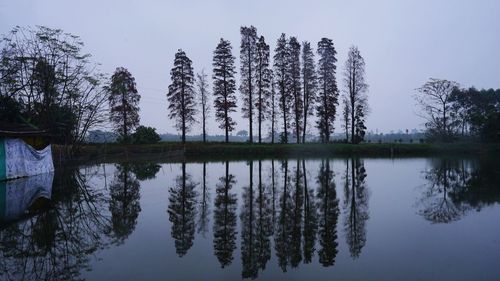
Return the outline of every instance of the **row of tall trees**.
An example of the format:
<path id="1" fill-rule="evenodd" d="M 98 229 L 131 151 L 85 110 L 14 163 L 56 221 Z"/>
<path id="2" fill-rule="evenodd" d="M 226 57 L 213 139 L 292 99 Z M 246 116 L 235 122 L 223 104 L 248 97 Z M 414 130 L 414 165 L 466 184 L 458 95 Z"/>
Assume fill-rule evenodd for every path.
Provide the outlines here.
<path id="1" fill-rule="evenodd" d="M 296 37 L 288 37 L 284 33 L 278 38 L 274 52 L 272 66 L 270 47 L 263 36 L 258 36 L 256 27 L 243 27 L 239 30 L 241 34 L 240 55 L 240 79 L 239 92 L 241 93 L 243 117 L 248 119 L 249 142 L 254 143 L 254 123 L 257 123 L 258 142 L 262 143 L 264 136 L 264 122 L 269 120 L 271 143 L 275 142 L 279 120 L 281 120 L 280 142 L 288 143 L 293 137 L 297 143 L 306 141 L 308 118 L 315 115 L 317 119 L 316 125 L 322 142 L 330 142 L 336 117 L 340 91 L 337 84 L 337 54 L 333 41 L 327 38 L 322 38 L 317 46 L 318 63 L 317 68 L 313 49 L 308 41 L 300 43 Z M 206 139 L 206 121 L 209 111 L 208 81 L 203 71 L 195 77 L 191 61 L 182 50 L 178 50 L 171 73 L 171 82 L 167 95 L 169 103 L 169 117 L 175 121 L 184 142 L 186 133 L 195 122 L 194 115 L 201 110 L 204 142 Z M 365 81 L 365 63 L 358 49 L 353 46 L 349 51 L 344 73 L 345 88 L 343 117 L 345 122 L 346 140 L 356 144 L 363 140 L 366 129 L 365 120 L 368 110 L 366 94 L 368 87 Z M 235 58 L 232 53 L 231 42 L 221 38 L 213 54 L 213 101 L 216 120 L 224 131 L 228 143 L 230 132 L 234 130 L 236 123 L 231 116 L 237 109 Z"/>
<path id="2" fill-rule="evenodd" d="M 345 198 L 341 202 L 337 190 L 334 172 L 329 159 L 323 159 L 319 164 L 319 169 L 313 180 L 308 179 L 309 174 L 305 160 L 281 161 L 280 168 L 276 168 L 275 161 L 271 161 L 270 166 L 264 167 L 263 161 L 249 161 L 248 166 L 248 179 L 242 186 L 242 196 L 238 197 L 234 189 L 236 177 L 230 170 L 230 161 L 223 164 L 222 175 L 216 182 L 212 208 L 209 203 L 210 189 L 206 183 L 204 171 L 201 187 L 186 169 L 186 163 L 181 164 L 181 174 L 176 178 L 175 185 L 170 190 L 168 213 L 172 226 L 171 230 L 177 253 L 181 257 L 185 255 L 193 245 L 196 231 L 203 235 L 209 233 L 208 227 L 210 218 L 208 214 L 213 207 L 213 251 L 222 268 L 229 266 L 234 261 L 234 253 L 237 248 L 241 249 L 242 277 L 255 279 L 266 267 L 271 258 L 273 244 L 278 264 L 283 271 L 300 266 L 301 263 L 311 263 L 315 255 L 323 266 L 334 266 L 339 249 L 339 239 L 338 226 L 341 213 L 345 215 L 343 228 L 352 258 L 358 258 L 366 242 L 366 223 L 369 218 L 368 207 L 368 191 L 366 185 L 366 171 L 362 160 L 356 159 L 346 160 L 345 174 L 342 178 Z M 241 244 L 238 248 L 238 236 Z"/>

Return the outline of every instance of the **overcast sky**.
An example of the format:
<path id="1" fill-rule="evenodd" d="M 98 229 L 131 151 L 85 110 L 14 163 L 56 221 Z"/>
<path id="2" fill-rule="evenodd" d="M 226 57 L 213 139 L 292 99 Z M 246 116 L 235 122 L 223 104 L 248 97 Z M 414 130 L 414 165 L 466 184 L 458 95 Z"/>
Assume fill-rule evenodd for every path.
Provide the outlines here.
<path id="1" fill-rule="evenodd" d="M 204 68 L 211 75 L 212 52 L 221 37 L 230 40 L 233 46 L 233 53 L 239 63 L 240 25 L 255 25 L 259 35 L 264 35 L 273 50 L 277 39 L 283 31 L 288 36 L 297 36 L 300 41 L 308 40 L 315 46 L 322 37 L 332 38 L 337 50 L 338 70 L 337 81 L 342 89 L 341 73 L 350 45 L 357 45 L 365 60 L 371 112 L 367 120 L 368 130 L 387 132 L 422 127 L 422 120 L 415 115 L 416 109 L 412 94 L 430 77 L 458 81 L 462 87 L 500 88 L 500 0 L 471 0 L 359 1 L 316 1 L 224 0 L 202 1 L 88 0 L 83 1 L 53 0 L 0 0 L 0 33 L 5 34 L 17 25 L 24 26 L 42 25 L 63 30 L 81 37 L 85 44 L 85 51 L 93 54 L 93 61 L 101 63 L 101 70 L 110 74 L 119 66 L 126 67 L 135 76 L 141 99 L 141 124 L 156 127 L 158 132 L 175 132 L 172 121 L 167 118 L 166 94 L 175 52 L 181 47 L 192 60 L 195 72 Z M 234 114 L 238 129 L 247 129 L 248 123 L 239 110 Z M 211 118 L 209 133 L 223 133 Z M 191 133 L 200 133 L 200 126 L 196 126 Z M 337 123 L 335 132 L 342 131 Z"/>

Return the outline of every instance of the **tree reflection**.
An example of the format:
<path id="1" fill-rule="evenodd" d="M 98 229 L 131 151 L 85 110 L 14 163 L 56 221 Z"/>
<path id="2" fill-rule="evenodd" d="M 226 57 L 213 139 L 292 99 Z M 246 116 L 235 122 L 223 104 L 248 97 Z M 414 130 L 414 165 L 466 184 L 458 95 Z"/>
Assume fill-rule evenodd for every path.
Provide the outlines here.
<path id="1" fill-rule="evenodd" d="M 53 186 L 52 206 L 48 210 L 7 226 L 0 231 L 0 280 L 80 280 L 80 270 L 89 268 L 89 256 L 97 250 L 105 247 L 108 243 L 105 237 L 110 231 L 111 220 L 106 210 L 107 197 L 102 189 L 97 185 L 91 184 L 93 179 L 100 176 L 97 169 L 91 168 L 85 168 L 79 169 L 67 167 L 56 170 Z"/>
<path id="2" fill-rule="evenodd" d="M 161 167 L 159 164 L 155 163 L 132 163 L 131 165 L 130 163 L 131 169 L 131 170 L 135 175 L 136 179 L 141 181 L 153 179 L 155 178 Z"/>
<path id="3" fill-rule="evenodd" d="M 287 272 L 287 267 L 290 261 L 290 247 L 292 240 L 293 214 L 292 201 L 290 187 L 290 181 L 288 173 L 288 160 L 282 161 L 283 181 L 283 188 L 279 200 L 278 215 L 275 236 L 275 247 L 276 255 L 278 259 L 278 263 L 283 272 Z"/>
<path id="4" fill-rule="evenodd" d="M 290 262 L 292 267 L 297 267 L 302 260 L 302 235 L 303 203 L 304 199 L 303 188 L 303 176 L 300 165 L 300 161 L 298 160 L 296 161 L 295 172 L 293 178 L 294 187 L 293 194 L 293 203 L 292 207 L 293 211 L 293 223 L 291 237 L 291 246 L 290 244 L 291 257 Z"/>
<path id="5" fill-rule="evenodd" d="M 112 233 L 117 243 L 123 243 L 126 238 L 133 232 L 137 223 L 137 219 L 138 215 L 141 210 L 140 203 L 140 182 L 133 176 L 131 164 L 117 164 L 113 180 L 110 185 L 110 201 L 109 208 L 112 215 Z"/>
<path id="6" fill-rule="evenodd" d="M 236 209 L 237 199 L 235 194 L 230 191 L 236 182 L 234 175 L 229 174 L 229 162 L 226 161 L 225 166 L 225 176 L 219 178 L 219 182 L 216 187 L 216 194 L 214 210 L 214 223 L 213 228 L 214 236 L 213 241 L 215 254 L 220 263 L 222 268 L 231 264 L 233 257 L 233 253 L 236 247 L 236 219 L 237 221 Z"/>
<path id="7" fill-rule="evenodd" d="M 199 201 L 199 216 L 197 232 L 202 234 L 204 238 L 208 230 L 209 220 L 209 214 L 210 210 L 209 207 L 210 195 L 206 182 L 206 162 L 203 163 L 202 180 L 202 190 L 201 197 Z"/>
<path id="8" fill-rule="evenodd" d="M 262 181 L 262 161 L 258 160 L 258 185 L 255 193 L 253 189 L 253 161 L 250 162 L 250 181 L 249 186 L 244 188 L 242 212 L 241 216 L 242 228 L 242 261 L 243 265 L 242 278 L 257 278 L 259 270 L 264 270 L 271 256 L 270 241 L 270 237 L 272 234 L 272 214 L 271 195 L 267 187 Z"/>
<path id="9" fill-rule="evenodd" d="M 317 179 L 319 185 L 317 194 L 319 210 L 319 240 L 320 248 L 318 252 L 319 257 L 319 261 L 324 267 L 334 265 L 336 256 L 338 252 L 337 248 L 338 246 L 337 237 L 337 225 L 339 213 L 338 201 L 336 193 L 336 189 L 334 181 L 334 174 L 330 167 L 329 159 L 323 160 L 321 162 L 319 173 Z"/>
<path id="10" fill-rule="evenodd" d="M 308 189 L 307 174 L 305 160 L 302 160 L 302 170 L 304 181 L 304 198 L 303 202 L 304 206 L 304 221 L 303 238 L 304 242 L 303 249 L 304 259 L 304 263 L 310 263 L 314 254 L 315 248 L 316 238 L 318 225 L 317 227 L 317 206 L 315 200 L 314 189 Z"/>
<path id="11" fill-rule="evenodd" d="M 182 174 L 176 178 L 175 185 L 169 189 L 169 204 L 168 209 L 169 219 L 172 224 L 171 235 L 175 242 L 176 253 L 181 257 L 185 255 L 192 246 L 194 238 L 195 230 L 196 204 L 196 198 L 197 194 L 195 189 L 198 183 L 192 182 L 191 175 L 186 173 L 186 163 L 182 162 Z"/>
<path id="12" fill-rule="evenodd" d="M 346 160 L 345 189 L 344 209 L 346 214 L 345 225 L 346 238 L 351 257 L 356 258 L 361 254 L 361 251 L 366 242 L 366 222 L 369 218 L 368 203 L 368 191 L 366 187 L 365 180 L 367 174 L 362 161 L 358 158 L 351 158 L 351 171 L 349 175 L 349 162 Z"/>

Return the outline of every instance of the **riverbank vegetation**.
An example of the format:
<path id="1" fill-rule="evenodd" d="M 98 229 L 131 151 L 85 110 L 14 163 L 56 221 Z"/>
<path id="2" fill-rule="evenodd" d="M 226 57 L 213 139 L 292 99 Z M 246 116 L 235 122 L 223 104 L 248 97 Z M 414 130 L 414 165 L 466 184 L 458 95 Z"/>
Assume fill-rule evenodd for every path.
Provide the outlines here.
<path id="1" fill-rule="evenodd" d="M 0 40 L 0 121 L 22 123 L 48 131 L 59 152 L 66 151 L 66 156 L 131 153 L 155 153 L 167 151 L 185 156 L 226 155 L 267 156 L 340 154 L 387 155 L 418 155 L 427 153 L 469 152 L 476 153 L 497 146 L 478 143 L 498 143 L 500 139 L 500 90 L 462 89 L 457 82 L 432 78 L 416 91 L 415 97 L 421 108 L 418 114 L 425 118 L 426 138 L 412 139 L 406 129 L 407 144 L 402 144 L 402 137 L 389 144 L 380 137 L 367 139 L 366 118 L 370 112 L 364 60 L 356 45 L 350 48 L 341 72 L 342 82 L 337 85 L 337 52 L 332 39 L 320 38 L 315 53 L 310 42 L 300 42 L 295 36 L 287 37 L 284 33 L 277 39 L 273 57 L 269 45 L 263 35 L 258 35 L 256 27 L 243 27 L 239 30 L 241 35 L 239 81 L 236 81 L 236 58 L 230 41 L 221 38 L 213 53 L 212 82 L 203 71 L 196 73 L 187 54 L 179 48 L 175 56 L 169 87 L 165 90 L 168 102 L 158 118 L 167 115 L 178 131 L 180 143 L 158 143 L 161 139 L 153 127 L 140 126 L 140 97 L 133 74 L 123 67 L 117 67 L 113 75 L 109 78 L 99 72 L 88 54 L 82 53 L 83 43 L 77 36 L 46 27 L 28 28 L 16 27 Z M 88 145 L 89 131 L 111 126 L 115 129 L 117 144 Z M 224 132 L 225 143 L 208 143 L 206 127 L 211 108 L 214 112 L 216 121 Z M 228 144 L 235 137 L 229 134 L 237 128 L 234 116 L 238 111 L 249 121 L 244 143 Z M 186 141 L 192 136 L 187 135 L 198 120 L 201 113 L 203 143 Z M 337 123 L 342 125 L 334 130 Z"/>

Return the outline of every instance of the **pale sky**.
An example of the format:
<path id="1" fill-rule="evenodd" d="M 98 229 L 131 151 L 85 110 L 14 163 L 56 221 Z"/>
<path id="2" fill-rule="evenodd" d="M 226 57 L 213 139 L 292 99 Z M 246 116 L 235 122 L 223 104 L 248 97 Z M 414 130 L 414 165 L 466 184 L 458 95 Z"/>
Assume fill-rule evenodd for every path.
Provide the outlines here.
<path id="1" fill-rule="evenodd" d="M 350 45 L 357 45 L 366 63 L 366 78 L 370 87 L 368 95 L 371 112 L 367 119 L 368 130 L 383 132 L 402 129 L 422 128 L 423 120 L 416 116 L 416 109 L 413 97 L 415 90 L 431 77 L 458 81 L 462 87 L 500 88 L 500 1 L 496 0 L 437 0 L 348 1 L 234 0 L 194 1 L 186 0 L 172 1 L 118 0 L 114 1 L 96 0 L 77 1 L 59 0 L 0 0 L 0 34 L 6 34 L 15 26 L 31 26 L 40 25 L 63 30 L 81 37 L 85 44 L 85 51 L 93 54 L 93 61 L 100 63 L 102 72 L 111 74 L 116 67 L 126 67 L 135 77 L 141 98 L 140 111 L 141 124 L 156 127 L 159 133 L 175 133 L 172 121 L 168 119 L 166 94 L 175 52 L 181 47 L 193 62 L 195 72 L 205 69 L 211 77 L 212 53 L 221 37 L 231 41 L 234 55 L 239 63 L 240 25 L 254 25 L 274 51 L 276 41 L 281 33 L 311 42 L 315 49 L 321 37 L 332 38 L 337 51 L 338 66 L 337 83 L 343 89 L 341 73 Z M 248 122 L 239 111 L 232 115 L 238 123 L 237 129 L 247 129 Z M 209 129 L 209 134 L 224 133 L 215 123 L 212 112 Z M 195 126 L 191 134 L 201 133 L 200 126 Z M 341 132 L 340 124 L 336 124 L 335 132 Z"/>

